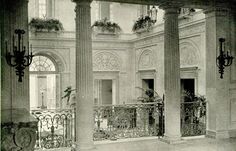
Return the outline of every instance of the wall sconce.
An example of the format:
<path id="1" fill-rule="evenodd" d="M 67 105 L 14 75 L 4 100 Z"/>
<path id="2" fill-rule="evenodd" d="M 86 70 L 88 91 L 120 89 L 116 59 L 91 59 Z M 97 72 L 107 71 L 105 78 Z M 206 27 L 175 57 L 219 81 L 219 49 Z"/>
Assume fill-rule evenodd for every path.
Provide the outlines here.
<path id="1" fill-rule="evenodd" d="M 226 52 L 224 43 L 225 41 L 225 39 L 223 38 L 219 38 L 220 46 L 220 51 L 219 49 L 220 53 L 219 55 L 216 59 L 216 63 L 219 69 L 220 76 L 221 80 L 222 78 L 223 80 L 224 68 L 231 65 L 233 60 L 233 57 L 231 56 L 229 51 Z M 223 49 L 224 47 L 224 51 Z"/>
<path id="2" fill-rule="evenodd" d="M 148 11 L 149 15 L 149 16 L 154 23 L 157 21 L 157 15 L 158 11 L 156 7 L 153 5 L 152 8 L 149 8 L 149 13 Z"/>
<path id="3" fill-rule="evenodd" d="M 7 41 L 6 44 L 6 60 L 8 65 L 12 67 L 15 67 L 17 77 L 18 76 L 19 76 L 18 81 L 21 82 L 22 82 L 22 78 L 24 75 L 24 69 L 31 64 L 32 60 L 34 55 L 32 55 L 32 44 L 31 47 L 31 52 L 29 55 L 29 43 L 28 44 L 28 51 L 26 49 L 25 45 L 24 47 L 23 44 L 23 36 L 25 33 L 25 31 L 20 29 L 17 29 L 13 32 L 18 35 L 17 36 L 18 40 L 16 42 L 13 34 L 13 37 L 12 42 L 13 42 L 12 46 L 13 50 L 13 54 L 11 53 L 11 49 L 9 52 L 7 46 Z M 26 51 L 28 52 L 27 56 L 26 54 L 25 56 Z M 18 45 L 15 45 L 15 41 L 16 43 Z"/>

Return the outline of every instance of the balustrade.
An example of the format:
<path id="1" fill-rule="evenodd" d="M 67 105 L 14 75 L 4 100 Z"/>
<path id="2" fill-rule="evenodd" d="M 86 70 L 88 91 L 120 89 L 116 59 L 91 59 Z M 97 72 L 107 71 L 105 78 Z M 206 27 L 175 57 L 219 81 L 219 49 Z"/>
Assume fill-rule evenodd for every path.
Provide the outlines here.
<path id="1" fill-rule="evenodd" d="M 93 139 L 94 141 L 109 140 L 115 140 L 125 138 L 132 138 L 143 137 L 158 136 L 160 137 L 164 135 L 164 104 L 160 103 L 140 103 L 136 104 L 108 105 L 94 106 L 94 128 Z M 32 110 L 31 113 L 34 117 L 38 119 L 38 126 L 36 148 L 45 149 L 57 148 L 66 147 L 71 147 L 73 142 L 75 142 L 75 113 L 74 109 L 69 109 L 67 110 Z M 181 104 L 181 131 L 182 137 L 191 136 L 204 135 L 206 131 L 206 102 L 185 102 Z"/>
<path id="2" fill-rule="evenodd" d="M 75 113 L 74 115 L 74 110 L 32 110 L 31 113 L 37 120 L 38 118 L 38 127 L 37 136 L 36 149 L 39 148 L 49 149 L 54 148 L 66 147 L 70 147 L 75 138 L 74 135 L 75 129 L 74 120 Z"/>
<path id="3" fill-rule="evenodd" d="M 202 102 L 198 101 L 196 102 L 187 102 L 181 103 L 181 131 L 182 137 L 188 136 L 192 136 L 205 135 L 206 131 L 206 102 Z"/>
<path id="4" fill-rule="evenodd" d="M 143 103 L 141 104 L 134 104 L 112 105 L 108 105 L 94 106 L 94 141 L 103 140 L 108 140 L 106 139 L 114 140 L 122 138 L 133 138 L 137 137 L 156 136 L 163 136 L 164 127 L 163 108 L 163 104 L 159 103 Z"/>

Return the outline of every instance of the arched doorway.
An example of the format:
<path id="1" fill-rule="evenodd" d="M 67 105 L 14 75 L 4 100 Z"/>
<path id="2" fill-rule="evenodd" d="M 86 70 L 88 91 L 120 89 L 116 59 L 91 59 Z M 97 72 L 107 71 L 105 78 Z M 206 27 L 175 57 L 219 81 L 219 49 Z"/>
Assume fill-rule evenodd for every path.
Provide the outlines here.
<path id="1" fill-rule="evenodd" d="M 57 81 L 58 70 L 55 64 L 52 59 L 47 56 L 39 55 L 38 55 L 33 58 L 32 64 L 30 66 L 30 108 L 33 109 L 55 109 L 57 106 L 56 98 L 57 98 L 56 94 L 57 88 Z"/>

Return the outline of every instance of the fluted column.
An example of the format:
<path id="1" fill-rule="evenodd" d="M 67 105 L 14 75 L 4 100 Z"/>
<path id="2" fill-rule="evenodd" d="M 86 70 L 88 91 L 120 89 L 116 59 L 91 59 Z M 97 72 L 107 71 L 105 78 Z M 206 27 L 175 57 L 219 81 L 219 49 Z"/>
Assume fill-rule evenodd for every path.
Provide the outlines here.
<path id="1" fill-rule="evenodd" d="M 76 139 L 77 147 L 76 149 L 81 151 L 93 149 L 93 92 L 93 82 L 92 59 L 92 50 L 91 27 L 91 21 L 90 6 L 91 0 L 73 0 L 76 4 L 75 13 L 76 11 L 76 17 L 75 21 L 76 23 L 76 87 L 77 91 L 76 98 Z"/>
<path id="2" fill-rule="evenodd" d="M 18 82 L 18 76 L 16 75 L 15 68 L 8 65 L 5 57 L 7 52 L 11 52 L 13 55 L 13 36 L 16 29 L 22 29 L 26 32 L 23 36 L 23 44 L 27 49 L 28 41 L 28 0 L 0 0 L 0 31 L 1 67 L 1 79 L 0 83 L 1 91 L 1 128 L 1 150 L 5 150 L 9 151 L 16 150 L 29 151 L 34 150 L 36 140 L 37 120 L 31 117 L 29 110 L 30 109 L 29 94 L 29 68 L 24 69 L 24 76 L 22 82 Z"/>
<path id="3" fill-rule="evenodd" d="M 24 41 L 24 46 L 28 46 L 28 0 L 15 0 L 9 1 L 5 0 L 1 0 L 0 8 L 1 10 L 1 18 L 0 25 L 1 31 L 0 35 L 1 39 L 1 74 L 2 78 L 1 82 L 1 89 L 2 93 L 1 100 L 2 100 L 1 105 L 1 109 L 24 108 L 28 111 L 30 107 L 29 104 L 29 68 L 27 67 L 24 71 L 24 76 L 22 82 L 18 82 L 18 76 L 16 75 L 15 68 L 8 65 L 5 58 L 6 52 L 6 43 L 8 51 L 9 52 L 13 53 L 12 47 L 13 43 L 12 41 L 15 29 L 21 29 L 25 30 L 25 34 L 23 35 Z"/>
<path id="4" fill-rule="evenodd" d="M 165 18 L 164 27 L 164 67 L 165 89 L 165 135 L 164 140 L 165 140 L 169 143 L 175 143 L 178 139 L 179 141 L 181 136 L 180 131 L 180 63 L 179 42 L 178 19 L 178 7 L 172 6 L 164 6 L 165 13 L 164 20 Z"/>

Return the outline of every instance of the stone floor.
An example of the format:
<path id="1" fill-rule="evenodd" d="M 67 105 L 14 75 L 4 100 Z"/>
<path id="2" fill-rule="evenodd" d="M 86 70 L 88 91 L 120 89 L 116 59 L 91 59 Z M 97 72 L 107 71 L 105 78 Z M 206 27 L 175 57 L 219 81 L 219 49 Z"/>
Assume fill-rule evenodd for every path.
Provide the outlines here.
<path id="1" fill-rule="evenodd" d="M 95 142 L 95 149 L 92 151 L 236 151 L 236 138 L 226 139 L 219 139 L 219 140 L 208 138 L 203 138 L 186 140 L 183 142 L 179 144 L 168 144 L 161 141 L 157 138 L 140 138 L 136 139 L 125 139 L 114 141 L 105 141 Z M 56 148 L 58 149 L 40 150 L 36 150 L 39 151 L 71 151 L 71 148 Z"/>
<path id="2" fill-rule="evenodd" d="M 141 140 L 140 139 L 134 140 L 127 140 L 108 142 L 97 142 L 95 143 L 96 149 L 94 150 L 99 151 L 236 151 L 236 138 L 226 139 L 222 139 L 218 140 L 209 138 L 202 138 L 196 139 L 186 140 L 182 143 L 178 144 L 172 144 L 172 145 L 164 143 L 156 138 L 149 139 Z"/>

